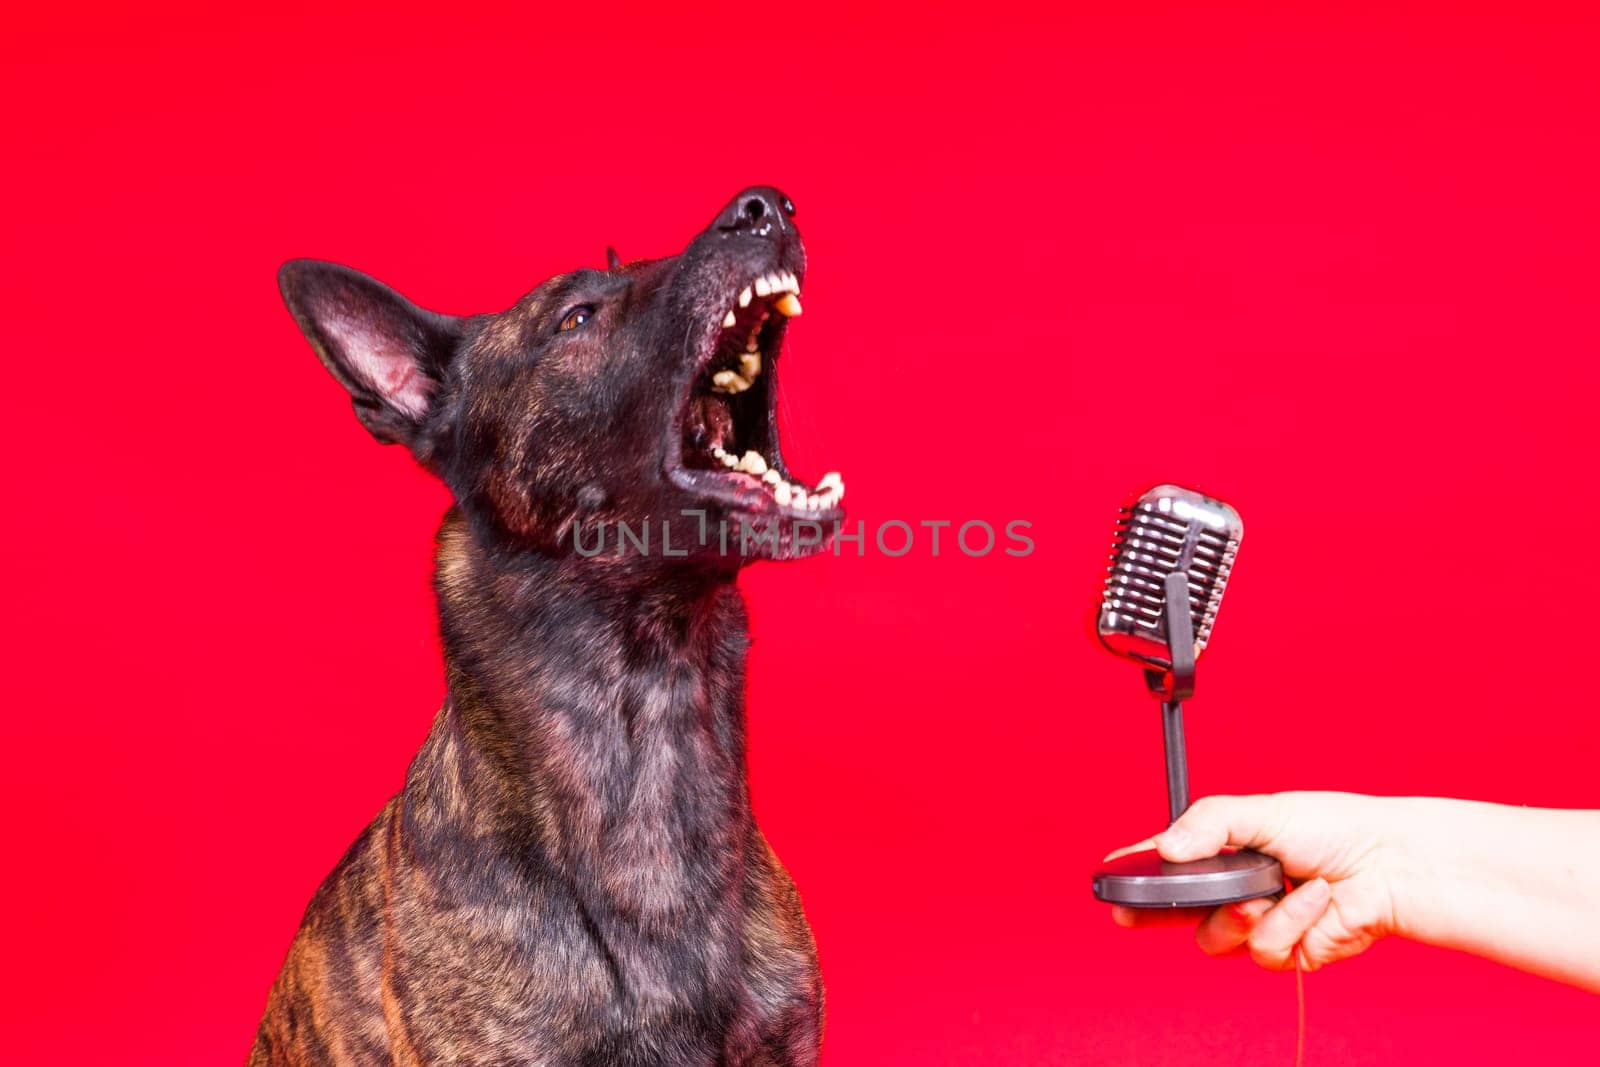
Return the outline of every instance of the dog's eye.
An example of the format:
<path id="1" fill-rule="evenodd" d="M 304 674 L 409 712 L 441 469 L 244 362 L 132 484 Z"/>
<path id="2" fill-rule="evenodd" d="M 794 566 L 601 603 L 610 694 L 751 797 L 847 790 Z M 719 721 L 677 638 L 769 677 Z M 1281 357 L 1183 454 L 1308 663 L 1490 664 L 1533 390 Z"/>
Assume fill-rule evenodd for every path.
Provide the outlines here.
<path id="1" fill-rule="evenodd" d="M 561 322 L 558 330 L 563 332 L 575 329 L 585 324 L 594 313 L 594 308 L 589 305 L 580 305 L 569 310 Z"/>

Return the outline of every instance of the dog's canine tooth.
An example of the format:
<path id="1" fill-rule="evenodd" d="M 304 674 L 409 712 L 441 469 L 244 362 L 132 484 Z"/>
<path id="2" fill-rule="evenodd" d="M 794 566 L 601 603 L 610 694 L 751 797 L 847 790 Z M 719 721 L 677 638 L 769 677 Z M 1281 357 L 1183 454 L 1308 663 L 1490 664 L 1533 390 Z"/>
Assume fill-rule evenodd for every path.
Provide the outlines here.
<path id="1" fill-rule="evenodd" d="M 722 322 L 723 328 L 732 328 L 736 322 L 735 313 L 731 308 L 726 314 Z"/>
<path id="2" fill-rule="evenodd" d="M 744 308 L 750 305 L 752 298 L 752 289 L 747 287 L 739 294 L 738 303 L 740 308 Z"/>
<path id="3" fill-rule="evenodd" d="M 745 452 L 738 462 L 736 469 L 743 472 L 758 476 L 764 475 L 768 469 L 765 459 L 757 452 L 751 450 Z"/>
<path id="4" fill-rule="evenodd" d="M 843 486 L 842 479 L 838 471 L 829 471 L 817 483 L 817 489 L 820 491 L 832 489 L 837 489 L 842 493 Z"/>
<path id="5" fill-rule="evenodd" d="M 798 317 L 802 314 L 802 307 L 797 295 L 793 293 L 785 293 L 774 305 L 776 309 L 789 318 Z"/>

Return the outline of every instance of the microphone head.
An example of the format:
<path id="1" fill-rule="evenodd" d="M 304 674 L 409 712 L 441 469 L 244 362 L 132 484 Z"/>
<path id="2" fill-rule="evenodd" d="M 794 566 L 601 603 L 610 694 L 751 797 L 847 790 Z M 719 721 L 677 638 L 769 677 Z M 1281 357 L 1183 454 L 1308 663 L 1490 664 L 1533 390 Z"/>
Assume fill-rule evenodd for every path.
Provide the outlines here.
<path id="1" fill-rule="evenodd" d="M 1163 671 L 1171 667 L 1165 609 L 1165 581 L 1175 570 L 1186 570 L 1195 656 L 1205 649 L 1242 534 L 1242 519 L 1231 506 L 1192 490 L 1168 484 L 1150 489 L 1120 511 L 1097 623 L 1097 635 L 1109 650 Z"/>

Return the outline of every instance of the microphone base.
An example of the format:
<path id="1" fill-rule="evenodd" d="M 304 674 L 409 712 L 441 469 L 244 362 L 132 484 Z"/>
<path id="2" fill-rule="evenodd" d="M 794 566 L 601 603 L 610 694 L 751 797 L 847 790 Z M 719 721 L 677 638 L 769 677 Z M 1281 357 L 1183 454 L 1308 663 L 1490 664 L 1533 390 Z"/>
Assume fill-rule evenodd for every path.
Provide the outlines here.
<path id="1" fill-rule="evenodd" d="M 1282 893 L 1285 879 L 1279 861 L 1255 851 L 1243 850 L 1185 863 L 1166 862 L 1153 850 L 1124 856 L 1094 871 L 1092 882 L 1094 897 L 1104 902 L 1134 908 L 1188 908 L 1209 907 Z"/>

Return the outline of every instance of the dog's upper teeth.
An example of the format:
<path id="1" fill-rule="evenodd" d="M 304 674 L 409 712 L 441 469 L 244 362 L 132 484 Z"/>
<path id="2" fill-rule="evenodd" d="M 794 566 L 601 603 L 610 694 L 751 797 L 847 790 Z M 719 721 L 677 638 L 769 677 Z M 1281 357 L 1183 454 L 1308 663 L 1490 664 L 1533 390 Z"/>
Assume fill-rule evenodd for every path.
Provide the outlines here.
<path id="1" fill-rule="evenodd" d="M 798 278 L 790 271 L 772 271 L 758 277 L 740 292 L 737 298 L 738 308 L 748 308 L 754 298 L 780 297 L 774 305 L 788 317 L 797 317 L 801 312 L 798 298 L 800 290 Z M 723 328 L 732 328 L 736 320 L 734 312 L 731 308 L 723 319 Z"/>
<path id="2" fill-rule="evenodd" d="M 714 392 L 737 394 L 750 388 L 751 382 L 733 370 L 723 370 L 715 373 L 712 378 L 712 388 Z"/>

